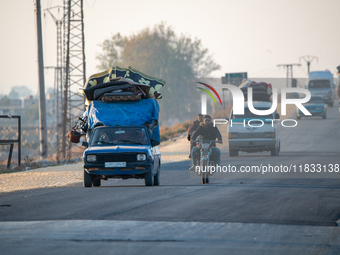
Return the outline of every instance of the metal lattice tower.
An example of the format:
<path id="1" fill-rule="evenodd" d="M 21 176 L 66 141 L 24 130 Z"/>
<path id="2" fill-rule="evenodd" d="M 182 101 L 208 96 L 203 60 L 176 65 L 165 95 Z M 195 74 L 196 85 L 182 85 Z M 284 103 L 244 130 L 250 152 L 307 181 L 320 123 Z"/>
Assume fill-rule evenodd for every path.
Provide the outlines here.
<path id="1" fill-rule="evenodd" d="M 281 64 L 277 65 L 278 67 L 283 66 L 285 69 L 286 67 L 286 87 L 292 87 L 293 73 L 293 66 L 301 66 L 301 64 Z"/>
<path id="2" fill-rule="evenodd" d="M 85 70 L 84 34 L 83 12 L 83 0 L 64 0 L 64 35 L 63 40 L 64 46 L 63 51 L 65 71 L 64 73 L 63 108 L 62 146 L 63 158 L 71 159 L 71 150 L 72 144 L 67 139 L 67 132 L 71 130 L 76 119 L 75 118 L 83 113 L 85 109 L 84 103 L 84 99 L 78 92 L 79 88 L 82 88 L 84 84 L 86 75 Z"/>

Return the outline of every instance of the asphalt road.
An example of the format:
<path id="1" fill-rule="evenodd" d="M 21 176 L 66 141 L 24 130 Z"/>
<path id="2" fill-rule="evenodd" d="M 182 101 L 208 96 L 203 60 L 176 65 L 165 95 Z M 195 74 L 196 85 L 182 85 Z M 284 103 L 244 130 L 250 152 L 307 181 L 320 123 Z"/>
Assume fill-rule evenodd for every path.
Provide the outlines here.
<path id="1" fill-rule="evenodd" d="M 303 173 L 269 173 L 255 175 L 251 173 L 215 174 L 210 184 L 202 185 L 194 173 L 188 171 L 189 161 L 165 164 L 161 167 L 161 185 L 157 187 L 144 187 L 144 180 L 111 180 L 102 182 L 102 187 L 84 188 L 79 183 L 68 187 L 33 190 L 0 194 L 0 246 L 9 254 L 24 251 L 32 254 L 47 249 L 52 249 L 55 253 L 81 251 L 86 254 L 93 252 L 94 246 L 101 245 L 100 251 L 112 253 L 111 246 L 115 246 L 117 254 L 152 253 L 156 254 L 160 251 L 191 253 L 241 254 L 340 254 L 340 232 L 336 222 L 340 216 L 340 171 L 331 174 L 323 172 L 310 175 Z M 230 165 L 235 167 L 261 165 L 282 166 L 313 164 L 329 169 L 330 165 L 340 164 L 340 134 L 339 107 L 337 103 L 333 108 L 329 108 L 327 119 L 313 118 L 299 120 L 295 128 L 281 128 L 281 154 L 277 157 L 273 157 L 267 152 L 251 154 L 241 153 L 239 157 L 230 158 L 223 152 L 221 165 Z M 14 236 L 22 236 L 17 247 Z"/>

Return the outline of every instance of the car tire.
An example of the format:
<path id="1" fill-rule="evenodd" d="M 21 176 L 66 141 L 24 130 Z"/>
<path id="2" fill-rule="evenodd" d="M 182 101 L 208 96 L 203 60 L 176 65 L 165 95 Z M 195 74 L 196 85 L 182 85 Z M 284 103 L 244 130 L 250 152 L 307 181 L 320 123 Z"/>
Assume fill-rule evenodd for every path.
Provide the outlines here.
<path id="1" fill-rule="evenodd" d="M 154 178 L 152 169 L 150 169 L 150 171 L 146 173 L 145 173 L 144 177 L 145 181 L 145 186 L 153 186 L 154 184 Z"/>
<path id="2" fill-rule="evenodd" d="M 326 117 L 326 113 L 321 117 L 324 119 L 326 119 L 327 115 Z"/>
<path id="3" fill-rule="evenodd" d="M 238 151 L 237 150 L 233 150 L 229 149 L 229 157 L 239 156 L 238 155 Z"/>
<path id="4" fill-rule="evenodd" d="M 92 179 L 91 175 L 87 173 L 85 169 L 84 169 L 83 184 L 84 187 L 92 187 Z"/>
<path id="5" fill-rule="evenodd" d="M 157 172 L 155 176 L 154 177 L 154 184 L 155 186 L 159 186 L 160 184 L 160 164 L 159 164 Z"/>
<path id="6" fill-rule="evenodd" d="M 101 179 L 99 178 L 97 179 L 92 180 L 92 184 L 94 187 L 98 187 L 101 186 Z"/>
<path id="7" fill-rule="evenodd" d="M 278 156 L 279 155 L 280 147 L 276 148 L 271 150 L 271 156 Z"/>

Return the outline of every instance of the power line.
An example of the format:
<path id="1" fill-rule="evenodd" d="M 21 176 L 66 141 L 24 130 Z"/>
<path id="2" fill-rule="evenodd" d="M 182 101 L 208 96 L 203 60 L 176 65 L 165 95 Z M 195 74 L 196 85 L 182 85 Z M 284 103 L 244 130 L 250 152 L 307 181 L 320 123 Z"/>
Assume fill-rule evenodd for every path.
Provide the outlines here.
<path id="1" fill-rule="evenodd" d="M 310 72 L 310 65 L 312 61 L 316 59 L 318 63 L 318 57 L 309 55 L 304 55 L 306 56 L 301 56 L 299 59 L 300 62 L 302 58 L 304 60 L 305 60 L 307 64 L 307 76 Z"/>
<path id="2" fill-rule="evenodd" d="M 281 66 L 285 68 L 287 72 L 286 73 L 286 87 L 291 87 L 293 78 L 293 66 L 301 66 L 301 64 L 280 64 L 276 66 L 279 67 Z"/>

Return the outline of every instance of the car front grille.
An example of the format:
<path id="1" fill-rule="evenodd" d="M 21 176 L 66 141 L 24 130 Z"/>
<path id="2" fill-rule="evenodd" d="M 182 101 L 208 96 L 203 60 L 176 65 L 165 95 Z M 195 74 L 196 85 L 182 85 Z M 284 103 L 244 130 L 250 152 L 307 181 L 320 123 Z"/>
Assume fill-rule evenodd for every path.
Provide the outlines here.
<path id="1" fill-rule="evenodd" d="M 125 162 L 130 163 L 137 162 L 137 153 L 126 153 L 122 154 L 118 153 L 113 153 L 115 154 L 98 154 L 97 157 L 97 163 L 114 162 Z"/>
<path id="2" fill-rule="evenodd" d="M 242 139 L 247 138 L 262 138 L 264 137 L 264 133 L 239 133 L 238 136 L 238 138 Z"/>

